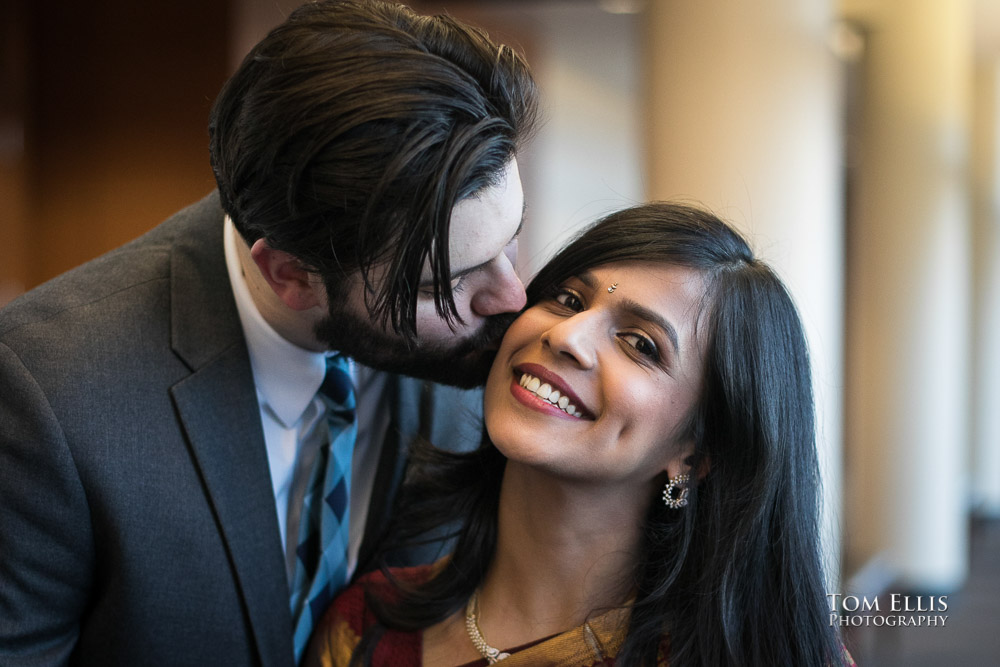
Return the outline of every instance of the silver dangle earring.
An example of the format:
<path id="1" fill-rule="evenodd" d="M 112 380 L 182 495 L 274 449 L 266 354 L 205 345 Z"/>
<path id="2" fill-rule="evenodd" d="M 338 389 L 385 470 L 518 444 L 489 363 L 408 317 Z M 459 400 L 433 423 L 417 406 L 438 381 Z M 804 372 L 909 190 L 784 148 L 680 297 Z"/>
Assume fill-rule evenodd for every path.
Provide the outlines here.
<path id="1" fill-rule="evenodd" d="M 618 287 L 618 283 L 616 282 L 607 288 L 608 293 L 613 293 L 617 288 Z"/>
<path id="2" fill-rule="evenodd" d="M 690 479 L 689 474 L 681 474 L 669 479 L 664 489 L 662 497 L 665 505 L 671 509 L 679 509 L 688 505 L 688 493 L 689 489 L 687 485 Z M 676 498 L 674 493 L 676 489 Z"/>

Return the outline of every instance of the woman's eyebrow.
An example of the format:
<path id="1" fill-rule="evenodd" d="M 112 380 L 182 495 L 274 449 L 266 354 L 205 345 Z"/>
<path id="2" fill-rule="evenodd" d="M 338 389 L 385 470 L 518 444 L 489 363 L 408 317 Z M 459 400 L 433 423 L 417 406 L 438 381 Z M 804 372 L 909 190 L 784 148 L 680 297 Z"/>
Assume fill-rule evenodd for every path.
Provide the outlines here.
<path id="1" fill-rule="evenodd" d="M 589 271 L 584 271 L 576 276 L 584 285 L 593 290 L 597 288 L 597 281 L 595 276 Z"/>
<path id="2" fill-rule="evenodd" d="M 631 299 L 625 298 L 615 304 L 615 307 L 640 319 L 646 320 L 662 329 L 672 344 L 676 354 L 680 355 L 679 337 L 674 326 L 660 314 L 646 307 Z M 585 286 L 592 290 L 599 289 L 598 281 L 592 272 L 584 271 L 576 276 Z"/>
<path id="3" fill-rule="evenodd" d="M 679 339 L 675 328 L 670 322 L 658 313 L 630 299 L 626 298 L 616 304 L 616 307 L 633 316 L 645 320 L 662 329 L 671 342 L 677 355 L 680 355 Z"/>

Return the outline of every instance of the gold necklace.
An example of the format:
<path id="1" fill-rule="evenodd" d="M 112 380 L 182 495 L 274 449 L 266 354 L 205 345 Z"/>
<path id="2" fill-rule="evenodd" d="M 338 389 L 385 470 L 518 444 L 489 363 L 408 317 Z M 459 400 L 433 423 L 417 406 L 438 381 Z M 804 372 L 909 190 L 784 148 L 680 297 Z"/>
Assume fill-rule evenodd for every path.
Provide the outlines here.
<path id="1" fill-rule="evenodd" d="M 491 665 L 510 656 L 510 654 L 502 651 L 489 645 L 485 640 L 479 627 L 478 616 L 478 589 L 470 597 L 466 607 L 466 627 L 468 635 L 474 646 L 481 656 L 486 659 L 487 663 Z"/>

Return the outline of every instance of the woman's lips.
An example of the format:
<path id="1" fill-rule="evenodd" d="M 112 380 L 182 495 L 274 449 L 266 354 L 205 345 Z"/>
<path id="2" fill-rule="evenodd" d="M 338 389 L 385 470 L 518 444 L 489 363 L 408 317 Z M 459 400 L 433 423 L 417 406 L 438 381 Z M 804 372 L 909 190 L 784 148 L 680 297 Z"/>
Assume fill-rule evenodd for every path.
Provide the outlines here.
<path id="1" fill-rule="evenodd" d="M 593 413 L 559 375 L 538 364 L 524 363 L 514 367 L 514 376 L 512 380 L 512 393 L 528 406 L 537 403 L 540 408 L 553 407 L 559 414 L 576 419 L 594 420 Z M 517 391 L 513 391 L 516 386 Z"/>
<path id="2" fill-rule="evenodd" d="M 565 419 L 577 422 L 582 421 L 582 417 L 572 416 L 559 407 L 544 399 L 520 385 L 518 376 L 512 379 L 510 386 L 510 392 L 517 401 L 529 408 L 548 415 Z"/>

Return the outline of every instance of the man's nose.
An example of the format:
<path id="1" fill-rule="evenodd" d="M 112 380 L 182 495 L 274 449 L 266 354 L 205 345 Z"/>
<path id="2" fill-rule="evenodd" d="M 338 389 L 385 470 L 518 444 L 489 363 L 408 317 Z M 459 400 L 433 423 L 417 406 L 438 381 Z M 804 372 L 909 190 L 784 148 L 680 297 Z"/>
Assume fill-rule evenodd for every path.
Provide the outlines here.
<path id="1" fill-rule="evenodd" d="M 480 288 L 471 300 L 471 309 L 477 315 L 483 317 L 509 312 L 519 312 L 524 306 L 526 302 L 526 295 L 524 286 L 514 269 L 513 263 L 505 255 L 501 254 L 497 261 L 497 269 L 490 277 L 487 283 Z"/>

